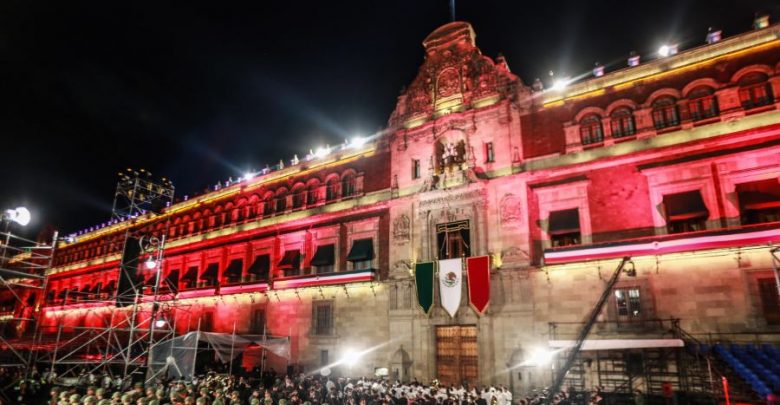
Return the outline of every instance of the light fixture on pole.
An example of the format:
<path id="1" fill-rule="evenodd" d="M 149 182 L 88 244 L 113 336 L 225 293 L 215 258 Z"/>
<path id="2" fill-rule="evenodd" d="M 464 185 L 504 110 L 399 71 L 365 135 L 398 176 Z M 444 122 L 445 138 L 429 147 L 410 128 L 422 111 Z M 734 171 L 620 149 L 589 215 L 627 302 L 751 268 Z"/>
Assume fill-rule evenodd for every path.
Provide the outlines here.
<path id="1" fill-rule="evenodd" d="M 3 220 L 7 220 L 18 224 L 22 226 L 28 225 L 31 219 L 31 215 L 29 210 L 25 207 L 18 207 L 14 209 L 9 209 L 4 212 L 3 216 Z"/>
<path id="2" fill-rule="evenodd" d="M 148 270 L 152 270 L 156 268 L 157 267 L 157 263 L 152 256 L 149 256 L 147 260 L 144 263 L 145 268 Z"/>

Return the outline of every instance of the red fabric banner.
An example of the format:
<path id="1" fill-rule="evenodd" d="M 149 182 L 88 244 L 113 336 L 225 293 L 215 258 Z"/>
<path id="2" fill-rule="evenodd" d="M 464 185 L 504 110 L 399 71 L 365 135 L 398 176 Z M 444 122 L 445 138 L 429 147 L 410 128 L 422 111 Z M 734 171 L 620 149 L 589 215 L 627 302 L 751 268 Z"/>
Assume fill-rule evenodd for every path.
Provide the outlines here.
<path id="1" fill-rule="evenodd" d="M 468 289 L 469 297 L 469 302 L 471 306 L 479 315 L 483 315 L 488 306 L 490 298 L 490 256 L 480 256 L 478 257 L 471 257 L 467 258 Z"/>

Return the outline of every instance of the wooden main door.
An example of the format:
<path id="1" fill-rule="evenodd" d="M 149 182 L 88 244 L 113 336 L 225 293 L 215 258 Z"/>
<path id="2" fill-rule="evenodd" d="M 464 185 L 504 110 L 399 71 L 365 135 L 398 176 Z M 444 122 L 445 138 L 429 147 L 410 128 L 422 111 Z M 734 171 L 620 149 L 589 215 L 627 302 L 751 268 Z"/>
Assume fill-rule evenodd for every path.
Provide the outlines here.
<path id="1" fill-rule="evenodd" d="M 456 326 L 436 326 L 436 355 L 437 377 L 442 384 L 459 384 L 463 382 L 467 382 L 472 385 L 478 382 L 478 362 L 477 329 L 475 325 L 458 325 Z"/>

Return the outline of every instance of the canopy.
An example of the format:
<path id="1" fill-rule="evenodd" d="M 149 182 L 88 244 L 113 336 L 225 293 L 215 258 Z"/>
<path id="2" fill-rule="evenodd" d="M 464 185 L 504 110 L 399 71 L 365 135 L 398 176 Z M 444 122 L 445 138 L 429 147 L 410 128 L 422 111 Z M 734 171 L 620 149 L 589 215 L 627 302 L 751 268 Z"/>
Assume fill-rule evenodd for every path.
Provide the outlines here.
<path id="1" fill-rule="evenodd" d="M 693 190 L 693 191 L 664 195 L 663 199 L 663 203 L 666 214 L 668 220 L 684 220 L 693 218 L 704 217 L 709 215 L 708 211 L 699 190 Z"/>
<path id="2" fill-rule="evenodd" d="M 335 247 L 332 243 L 331 244 L 318 246 L 316 251 L 314 255 L 311 260 L 311 266 L 330 266 L 334 264 L 335 260 Z"/>
<path id="3" fill-rule="evenodd" d="M 254 261 L 248 269 L 247 272 L 250 274 L 254 274 L 259 276 L 263 276 L 267 278 L 270 270 L 270 255 L 265 254 L 263 255 L 259 255 L 255 257 Z"/>
<path id="4" fill-rule="evenodd" d="M 684 342 L 680 339 L 598 339 L 596 340 L 585 340 L 580 350 L 584 351 L 601 350 L 640 349 L 647 348 L 680 347 L 684 347 Z M 575 346 L 576 342 L 572 340 L 550 340 L 548 343 L 551 348 L 567 348 Z"/>
<path id="5" fill-rule="evenodd" d="M 288 337 L 279 337 L 256 335 L 235 335 L 227 333 L 203 332 L 194 331 L 160 343 L 152 348 L 150 363 L 153 372 L 158 375 L 165 373 L 169 376 L 176 378 L 190 379 L 194 376 L 196 355 L 198 348 L 198 342 L 207 342 L 212 349 L 217 359 L 224 363 L 230 362 L 249 348 L 262 348 L 280 357 L 290 359 L 290 341 Z"/>
<path id="6" fill-rule="evenodd" d="M 243 266 L 243 259 L 233 259 L 223 273 L 225 277 L 226 276 L 240 276 L 242 272 Z"/>
<path id="7" fill-rule="evenodd" d="M 580 231 L 580 226 L 578 209 L 570 209 L 558 211 L 554 211 L 550 213 L 549 222 L 549 234 L 552 235 L 565 234 Z"/>
<path id="8" fill-rule="evenodd" d="M 200 277 L 200 280 L 211 280 L 217 278 L 219 266 L 218 263 L 210 263 Z"/>
<path id="9" fill-rule="evenodd" d="M 359 239 L 354 241 L 352 246 L 347 256 L 346 260 L 351 262 L 372 260 L 374 256 L 373 246 L 373 242 L 372 238 L 368 238 L 364 239 Z"/>
<path id="10" fill-rule="evenodd" d="M 747 183 L 737 184 L 736 188 L 740 205 L 746 209 L 762 209 L 780 207 L 780 184 L 776 178 L 758 181 Z"/>
<path id="11" fill-rule="evenodd" d="M 285 252 L 285 253 L 282 259 L 279 264 L 280 267 L 295 268 L 299 268 L 300 264 L 300 250 L 289 250 Z"/>

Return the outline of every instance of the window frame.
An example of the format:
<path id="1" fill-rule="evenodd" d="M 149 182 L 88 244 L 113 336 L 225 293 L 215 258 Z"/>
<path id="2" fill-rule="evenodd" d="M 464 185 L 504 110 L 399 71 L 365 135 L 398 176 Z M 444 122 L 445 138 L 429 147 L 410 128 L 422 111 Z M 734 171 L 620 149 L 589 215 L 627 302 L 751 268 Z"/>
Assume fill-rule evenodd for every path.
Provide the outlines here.
<path id="1" fill-rule="evenodd" d="M 651 114 L 654 126 L 656 130 L 663 130 L 676 127 L 680 125 L 680 118 L 679 107 L 677 103 L 678 100 L 672 96 L 662 96 L 652 102 L 652 112 Z"/>
<path id="2" fill-rule="evenodd" d="M 335 306 L 333 300 L 312 300 L 312 309 L 311 336 L 335 336 Z M 320 323 L 323 313 L 327 313 L 327 325 L 321 325 Z M 323 312 L 323 308 L 327 308 L 327 311 Z"/>
<path id="3" fill-rule="evenodd" d="M 630 107 L 625 106 L 616 108 L 610 115 L 610 125 L 612 138 L 619 139 L 636 135 L 636 128 L 634 112 Z"/>
<path id="4" fill-rule="evenodd" d="M 591 113 L 584 116 L 579 122 L 579 127 L 580 141 L 583 146 L 598 145 L 604 141 L 604 131 L 601 116 L 595 113 Z"/>

